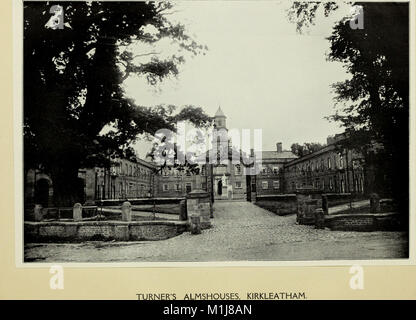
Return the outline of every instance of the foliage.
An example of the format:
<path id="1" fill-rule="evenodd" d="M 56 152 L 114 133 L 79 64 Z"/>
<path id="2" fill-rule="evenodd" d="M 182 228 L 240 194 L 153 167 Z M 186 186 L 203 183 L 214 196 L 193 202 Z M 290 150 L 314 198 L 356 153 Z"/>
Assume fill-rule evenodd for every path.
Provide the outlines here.
<path id="1" fill-rule="evenodd" d="M 309 27 L 315 25 L 315 19 L 318 11 L 321 7 L 323 10 L 324 17 L 328 17 L 332 11 L 336 10 L 340 7 L 337 3 L 333 2 L 307 1 L 302 2 L 294 2 L 292 6 L 288 9 L 288 15 L 290 22 L 295 23 L 297 31 L 300 33 Z"/>
<path id="2" fill-rule="evenodd" d="M 173 7 L 169 2 L 24 2 L 24 145 L 25 169 L 40 168 L 53 175 L 55 202 L 72 202 L 71 195 L 79 167 L 108 166 L 110 157 L 119 156 L 135 157 L 129 145 L 140 134 L 153 134 L 160 128 L 174 129 L 176 120 L 185 118 L 199 127 L 209 120 L 200 107 L 186 106 L 179 114 L 175 114 L 176 106 L 162 106 L 150 107 L 138 105 L 123 94 L 122 83 L 128 76 L 143 76 L 152 86 L 165 78 L 178 75 L 178 65 L 184 62 L 184 53 L 195 55 L 207 49 L 187 35 L 183 26 L 173 24 L 165 17 Z M 144 52 L 139 55 L 151 57 L 149 61 L 139 63 L 129 46 L 142 44 L 143 49 L 163 39 L 171 39 L 172 45 L 177 45 L 179 54 L 162 58 L 155 52 Z M 63 5 L 65 28 L 55 30 L 44 27 L 50 16 L 49 9 L 54 4 Z M 150 34 L 145 30 L 150 25 L 158 31 Z"/>
<path id="3" fill-rule="evenodd" d="M 291 145 L 291 152 L 299 157 L 303 157 L 304 156 L 312 153 L 319 150 L 325 146 L 323 144 L 317 143 L 311 142 L 313 143 L 305 143 L 302 145 L 298 143 L 295 143 Z"/>
<path id="4" fill-rule="evenodd" d="M 409 9 L 408 3 L 381 3 L 358 2 L 351 4 L 362 7 L 364 15 L 364 29 L 351 29 L 350 24 L 351 17 L 346 17 L 337 23 L 334 27 L 331 35 L 328 39 L 330 43 L 330 51 L 327 57 L 329 61 L 336 61 L 342 63 L 350 75 L 350 79 L 334 84 L 333 88 L 336 95 L 336 113 L 328 117 L 329 120 L 339 122 L 344 128 L 350 138 L 345 141 L 351 147 L 357 148 L 365 157 L 368 164 L 378 166 L 378 175 L 381 179 L 373 191 L 379 192 L 386 191 L 386 185 L 391 185 L 393 196 L 407 204 L 408 195 L 401 191 L 408 181 L 409 101 Z M 290 11 L 290 19 L 297 22 L 298 31 L 303 27 L 314 23 L 317 10 L 316 6 L 329 6 L 329 3 L 294 3 Z M 387 180 L 382 181 L 385 176 Z"/>

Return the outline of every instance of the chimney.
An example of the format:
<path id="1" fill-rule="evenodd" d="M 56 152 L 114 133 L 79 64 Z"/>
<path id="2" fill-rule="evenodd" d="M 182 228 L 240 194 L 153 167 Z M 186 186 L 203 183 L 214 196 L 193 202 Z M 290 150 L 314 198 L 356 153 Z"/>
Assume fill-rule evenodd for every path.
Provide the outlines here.
<path id="1" fill-rule="evenodd" d="M 278 153 L 282 153 L 282 144 L 283 143 L 279 142 L 277 143 L 276 144 L 276 148 Z"/>
<path id="2" fill-rule="evenodd" d="M 328 136 L 327 139 L 327 145 L 330 145 L 334 143 L 335 141 L 335 137 L 333 136 Z"/>

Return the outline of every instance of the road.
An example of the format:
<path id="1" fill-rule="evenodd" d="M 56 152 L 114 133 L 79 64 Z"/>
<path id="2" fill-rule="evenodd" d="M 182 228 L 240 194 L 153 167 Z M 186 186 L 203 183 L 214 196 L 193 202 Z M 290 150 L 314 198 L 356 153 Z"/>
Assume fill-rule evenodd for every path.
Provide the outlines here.
<path id="1" fill-rule="evenodd" d="M 315 229 L 311 226 L 297 225 L 295 215 L 283 216 L 278 216 L 247 202 L 236 202 L 215 202 L 214 211 L 213 228 L 204 231 L 199 235 L 192 235 L 188 232 L 173 238 L 161 241 L 117 242 L 92 242 L 64 244 L 28 244 L 25 248 L 25 260 L 40 262 L 155 262 L 176 261 L 180 262 L 225 261 L 289 261 L 316 260 L 383 259 L 406 258 L 408 244 L 406 234 L 402 232 L 346 232 Z"/>

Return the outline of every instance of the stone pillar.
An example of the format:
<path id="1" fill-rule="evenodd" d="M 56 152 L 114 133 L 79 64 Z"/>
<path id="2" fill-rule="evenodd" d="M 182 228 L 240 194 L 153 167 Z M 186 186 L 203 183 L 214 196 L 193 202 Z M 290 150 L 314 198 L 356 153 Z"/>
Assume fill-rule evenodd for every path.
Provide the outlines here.
<path id="1" fill-rule="evenodd" d="M 372 213 L 376 213 L 380 212 L 380 198 L 378 194 L 374 193 L 370 195 L 370 212 Z"/>
<path id="2" fill-rule="evenodd" d="M 75 203 L 73 207 L 73 220 L 76 221 L 82 221 L 82 205 L 79 203 Z"/>
<path id="3" fill-rule="evenodd" d="M 34 220 L 37 221 L 42 221 L 43 219 L 43 210 L 42 205 L 38 204 L 35 204 L 34 211 Z"/>
<path id="4" fill-rule="evenodd" d="M 127 201 L 125 203 L 124 201 L 121 207 L 122 215 L 122 220 L 125 221 L 132 221 L 131 214 L 131 203 Z"/>
<path id="5" fill-rule="evenodd" d="M 328 199 L 327 195 L 322 195 L 322 209 L 325 215 L 328 215 L 329 213 L 329 206 Z"/>
<path id="6" fill-rule="evenodd" d="M 191 224 L 190 217 L 193 216 L 200 216 L 201 229 L 211 228 L 211 223 L 210 219 L 212 212 L 212 208 L 211 199 L 209 193 L 203 190 L 192 190 L 187 196 L 187 208 L 188 220 Z"/>
<path id="7" fill-rule="evenodd" d="M 297 189 L 296 193 L 297 203 L 297 217 L 296 221 L 300 224 L 311 225 L 315 224 L 315 210 L 318 208 L 322 208 L 322 191 L 311 188 L 303 188 L 301 189 Z"/>
<path id="8" fill-rule="evenodd" d="M 190 218 L 190 230 L 191 234 L 200 234 L 201 232 L 201 223 L 200 216 L 193 214 Z"/>
<path id="9" fill-rule="evenodd" d="M 318 229 L 324 229 L 325 227 L 325 220 L 324 213 L 323 209 L 319 208 L 318 207 L 315 211 L 315 228 Z"/>
<path id="10" fill-rule="evenodd" d="M 181 200 L 179 206 L 180 204 L 180 211 L 179 220 L 184 221 L 188 220 L 187 211 L 187 205 L 186 200 Z"/>

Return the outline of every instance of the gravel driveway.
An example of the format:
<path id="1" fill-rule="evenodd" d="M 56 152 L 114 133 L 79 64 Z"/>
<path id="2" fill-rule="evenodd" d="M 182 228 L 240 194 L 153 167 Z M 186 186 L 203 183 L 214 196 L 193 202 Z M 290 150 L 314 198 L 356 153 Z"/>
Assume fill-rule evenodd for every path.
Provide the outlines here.
<path id="1" fill-rule="evenodd" d="M 403 258 L 407 257 L 408 243 L 406 234 L 402 232 L 346 232 L 315 229 L 311 226 L 296 225 L 295 215 L 279 216 L 247 202 L 221 202 L 217 201 L 214 205 L 214 211 L 213 228 L 204 231 L 199 235 L 192 235 L 187 232 L 173 238 L 161 241 L 119 242 L 91 242 L 68 244 L 30 244 L 25 247 L 25 260 L 40 262 L 125 262 L 202 261 L 261 261 L 286 260 L 288 261 L 334 259 L 380 259 Z"/>

